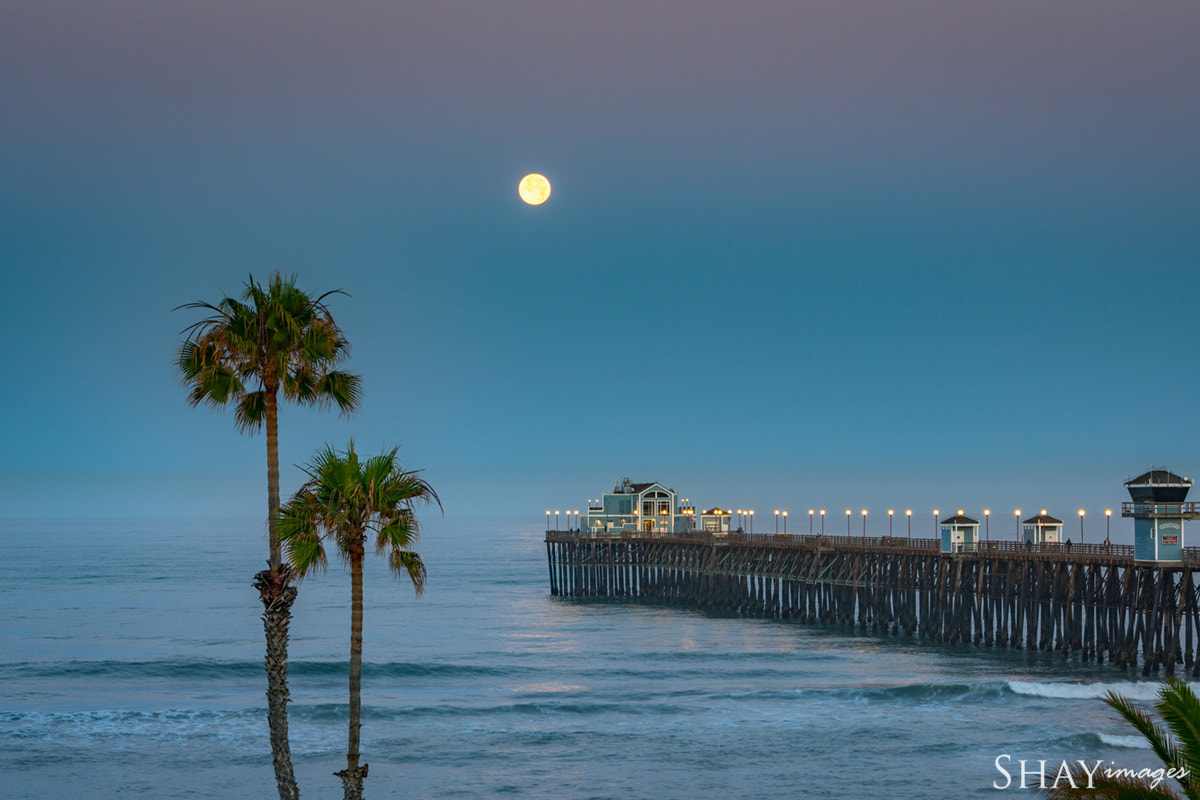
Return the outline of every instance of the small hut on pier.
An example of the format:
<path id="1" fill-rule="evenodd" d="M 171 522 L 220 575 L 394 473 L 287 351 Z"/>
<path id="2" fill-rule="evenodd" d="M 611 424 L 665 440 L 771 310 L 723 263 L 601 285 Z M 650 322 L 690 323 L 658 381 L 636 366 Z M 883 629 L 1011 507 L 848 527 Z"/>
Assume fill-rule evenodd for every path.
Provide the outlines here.
<path id="1" fill-rule="evenodd" d="M 1043 510 L 1041 513 L 1022 522 L 1023 538 L 1024 543 L 1028 545 L 1037 546 L 1044 544 L 1057 544 L 1062 542 L 1062 535 L 1063 521 L 1052 517 Z"/>
<path id="2" fill-rule="evenodd" d="M 960 513 L 943 521 L 940 525 L 941 533 L 941 553 L 974 552 L 978 550 L 978 532 L 979 522 L 965 515 Z"/>
<path id="3" fill-rule="evenodd" d="M 714 508 L 702 512 L 700 516 L 702 531 L 712 533 L 729 533 L 731 526 L 732 511 L 719 508 Z"/>

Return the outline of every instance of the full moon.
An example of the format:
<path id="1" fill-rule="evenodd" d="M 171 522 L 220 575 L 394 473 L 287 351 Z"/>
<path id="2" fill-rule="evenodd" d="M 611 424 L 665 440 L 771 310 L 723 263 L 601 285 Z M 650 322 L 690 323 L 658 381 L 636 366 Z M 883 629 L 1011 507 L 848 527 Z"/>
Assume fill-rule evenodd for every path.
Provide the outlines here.
<path id="1" fill-rule="evenodd" d="M 544 175 L 533 173 L 525 176 L 518 184 L 518 191 L 521 198 L 525 203 L 532 205 L 540 205 L 547 200 L 551 192 L 551 185 Z"/>

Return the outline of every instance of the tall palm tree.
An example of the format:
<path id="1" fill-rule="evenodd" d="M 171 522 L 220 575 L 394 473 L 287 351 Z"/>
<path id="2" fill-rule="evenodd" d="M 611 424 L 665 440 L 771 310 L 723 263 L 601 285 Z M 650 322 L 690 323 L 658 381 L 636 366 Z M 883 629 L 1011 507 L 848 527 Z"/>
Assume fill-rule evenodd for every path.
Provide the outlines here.
<path id="1" fill-rule="evenodd" d="M 352 440 L 343 454 L 325 446 L 304 469 L 310 478 L 280 511 L 277 530 L 292 567 L 301 578 L 327 566 L 326 542 L 330 542 L 343 561 L 349 564 L 351 575 L 351 621 L 349 691 L 349 736 L 346 769 L 335 773 L 342 779 L 345 800 L 361 800 L 363 779 L 368 773 L 368 764 L 360 764 L 362 629 L 363 607 L 363 563 L 368 532 L 374 534 L 376 554 L 387 554 L 390 569 L 400 578 L 409 577 L 418 597 L 422 592 L 427 571 L 419 555 L 412 550 L 420 530 L 413 510 L 416 501 L 441 504 L 435 492 L 416 472 L 405 471 L 396 460 L 397 449 L 360 461 Z"/>
<path id="2" fill-rule="evenodd" d="M 250 276 L 240 299 L 226 296 L 215 304 L 196 302 L 177 307 L 209 312 L 204 319 L 184 329 L 185 339 L 178 352 L 177 367 L 193 405 L 234 406 L 237 428 L 248 433 L 266 428 L 267 449 L 269 568 L 257 574 L 253 583 L 260 593 L 266 642 L 266 669 L 268 677 L 268 719 L 275 774 L 281 800 L 294 800 L 299 796 L 291 761 L 287 722 L 287 646 L 290 611 L 296 595 L 291 570 L 283 563 L 274 524 L 279 507 L 278 416 L 279 395 L 298 403 L 327 408 L 334 404 L 347 415 L 357 407 L 360 393 L 360 377 L 334 368 L 347 356 L 348 344 L 324 302 L 331 294 L 345 294 L 341 289 L 314 297 L 296 287 L 294 275 L 284 279 L 277 271 L 264 287 Z"/>
<path id="3" fill-rule="evenodd" d="M 1183 792 L 1182 798 L 1200 800 L 1200 700 L 1186 683 L 1174 677 L 1168 677 L 1160 689 L 1155 707 L 1167 726 L 1163 728 L 1147 712 L 1135 706 L 1128 698 L 1110 691 L 1104 700 L 1141 733 L 1161 761 L 1165 770 L 1170 770 Z M 1048 789 L 1043 793 L 1050 798 L 1075 798 L 1084 797 L 1101 800 L 1180 800 L 1181 796 L 1160 779 L 1157 783 L 1152 778 L 1115 772 L 1111 777 L 1102 770 L 1097 770 L 1089 788 L 1088 776 L 1080 771 L 1073 773 L 1074 789 L 1064 778 L 1057 788 Z"/>

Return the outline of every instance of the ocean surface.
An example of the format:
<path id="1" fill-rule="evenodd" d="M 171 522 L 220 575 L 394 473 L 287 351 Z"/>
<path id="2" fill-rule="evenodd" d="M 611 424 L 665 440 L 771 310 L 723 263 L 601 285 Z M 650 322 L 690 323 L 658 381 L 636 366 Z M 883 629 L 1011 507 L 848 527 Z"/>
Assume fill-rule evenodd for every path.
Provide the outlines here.
<path id="1" fill-rule="evenodd" d="M 442 518 L 428 511 L 420 546 L 430 577 L 421 599 L 372 557 L 366 574 L 363 759 L 370 764 L 367 798 L 634 798 L 851 797 L 925 798 L 1022 796 L 1018 764 L 1082 759 L 1127 768 L 1159 767 L 1155 756 L 1100 698 L 1111 688 L 1149 703 L 1158 685 L 1110 667 L 1065 662 L 1057 655 L 950 645 L 629 602 L 582 602 L 550 597 L 540 520 Z M 0 520 L 0 792 L 6 798 L 276 798 L 266 731 L 261 607 L 249 582 L 267 556 L 262 520 Z M 291 742 L 302 797 L 338 797 L 346 743 L 349 577 L 335 559 L 327 572 L 304 581 L 294 612 L 291 653 Z M 995 760 L 1002 755 L 1013 780 L 1007 790 Z"/>

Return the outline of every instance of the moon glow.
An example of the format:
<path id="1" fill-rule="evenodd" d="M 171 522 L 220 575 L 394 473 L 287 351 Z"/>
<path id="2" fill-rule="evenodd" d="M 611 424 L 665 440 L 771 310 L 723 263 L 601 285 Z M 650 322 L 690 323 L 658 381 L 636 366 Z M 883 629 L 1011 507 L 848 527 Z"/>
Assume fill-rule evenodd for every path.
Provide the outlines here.
<path id="1" fill-rule="evenodd" d="M 550 183 L 542 174 L 532 173 L 521 179 L 518 186 L 518 192 L 522 200 L 529 205 L 539 205 L 545 202 L 550 195 L 551 191 Z"/>

